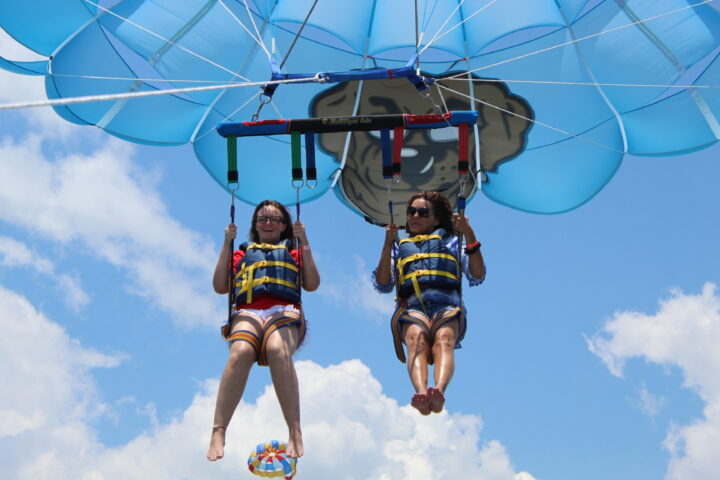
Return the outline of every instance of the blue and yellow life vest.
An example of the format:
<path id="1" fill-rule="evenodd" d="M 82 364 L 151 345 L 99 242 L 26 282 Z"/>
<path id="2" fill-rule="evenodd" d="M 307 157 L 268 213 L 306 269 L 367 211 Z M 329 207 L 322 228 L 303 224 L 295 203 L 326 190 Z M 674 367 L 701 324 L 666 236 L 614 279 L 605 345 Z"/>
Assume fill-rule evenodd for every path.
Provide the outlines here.
<path id="1" fill-rule="evenodd" d="M 251 304 L 255 296 L 268 295 L 281 298 L 293 303 L 299 302 L 300 298 L 298 279 L 298 266 L 289 251 L 290 241 L 284 241 L 278 244 L 243 244 L 240 248 L 246 251 L 238 266 L 235 276 L 235 296 L 237 304 Z"/>
<path id="2" fill-rule="evenodd" d="M 442 229 L 438 229 L 429 235 L 419 235 L 404 239 L 399 241 L 399 252 L 397 264 L 399 294 L 400 298 L 406 298 L 413 293 L 422 301 L 421 288 L 460 289 L 460 273 L 458 261 L 455 255 L 447 246 L 443 238 L 446 232 Z"/>

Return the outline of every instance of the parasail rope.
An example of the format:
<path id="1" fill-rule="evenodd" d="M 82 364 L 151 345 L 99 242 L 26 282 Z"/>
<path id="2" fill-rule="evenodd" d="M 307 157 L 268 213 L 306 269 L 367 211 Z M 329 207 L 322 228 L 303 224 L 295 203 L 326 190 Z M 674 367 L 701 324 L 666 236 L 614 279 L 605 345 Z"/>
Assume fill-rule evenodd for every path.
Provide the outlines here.
<path id="1" fill-rule="evenodd" d="M 282 114 L 278 108 L 276 104 L 272 99 L 270 102 L 270 104 L 273 108 L 280 119 L 285 119 L 285 118 Z"/>
<path id="2" fill-rule="evenodd" d="M 439 40 L 474 17 L 493 4 L 498 0 L 493 0 L 488 3 L 454 26 L 444 33 L 440 34 L 441 29 L 438 31 L 428 44 L 427 44 L 421 49 L 419 53 L 421 54 L 427 49 L 435 42 Z M 451 15 L 452 17 L 462 3 L 461 2 Z M 448 22 L 446 21 L 443 26 Z"/>
<path id="3" fill-rule="evenodd" d="M 230 120 L 232 116 L 236 114 L 254 100 L 261 95 L 262 91 L 258 91 L 254 96 L 252 96 L 245 102 L 243 104 L 221 120 L 221 122 L 225 122 L 226 120 Z M 216 131 L 215 126 L 211 126 L 204 132 L 191 141 L 196 142 L 203 138 L 210 133 Z"/>
<path id="4" fill-rule="evenodd" d="M 428 0 L 425 0 L 425 3 L 423 11 L 423 15 L 424 17 L 422 25 L 421 40 L 429 24 L 429 20 L 433 15 L 435 11 L 440 0 L 435 0 L 432 7 L 428 14 Z M 461 5 L 465 0 L 460 0 Z"/>
<path id="5" fill-rule="evenodd" d="M 64 74 L 50 72 L 46 74 L 46 76 L 70 78 L 95 79 L 102 80 L 134 81 L 139 81 L 147 83 L 160 83 L 164 82 L 169 83 L 186 83 L 209 84 L 207 83 L 217 84 L 218 80 L 186 79 L 170 79 L 154 77 L 156 78 L 147 77 L 149 78 L 131 77 L 118 77 L 94 75 Z M 240 83 L 231 81 L 226 83 Z"/>
<path id="6" fill-rule="evenodd" d="M 444 108 L 445 113 L 449 112 L 449 110 L 444 97 L 437 81 L 435 84 L 437 91 L 439 95 Z M 439 113 L 441 112 L 436 112 Z"/>
<path id="7" fill-rule="evenodd" d="M 288 79 L 273 81 L 251 82 L 234 83 L 208 86 L 161 90 L 98 95 L 77 97 L 70 97 L 57 99 L 15 103 L 0 105 L 0 110 L 18 109 L 23 108 L 77 104 L 128 98 L 150 97 L 155 96 L 177 94 L 202 91 L 208 91 L 253 86 L 261 86 L 270 84 L 295 83 L 307 82 L 309 80 L 321 81 L 316 77 L 306 77 L 297 79 Z"/>
<path id="8" fill-rule="evenodd" d="M 419 17 L 418 6 L 418 1 L 416 0 L 414 1 L 415 11 L 415 43 L 416 53 L 420 52 L 419 51 L 420 38 L 419 31 L 419 20 L 418 15 Z M 416 64 L 419 68 L 419 56 Z"/>
<path id="9" fill-rule="evenodd" d="M 252 14 L 249 9 L 247 2 L 243 2 L 245 5 L 249 16 L 257 35 L 256 37 L 235 14 L 222 0 L 218 0 L 218 2 L 253 40 L 261 47 L 266 54 L 268 58 L 271 58 L 271 54 L 268 50 L 263 41 L 260 33 L 254 21 Z"/>
<path id="10" fill-rule="evenodd" d="M 209 59 L 186 48 L 181 45 L 170 40 L 134 22 L 127 18 L 123 17 L 91 0 L 82 0 L 87 3 L 94 6 L 103 11 L 153 36 L 162 40 L 167 43 L 180 49 L 193 56 L 235 76 L 237 76 L 247 81 L 248 79 L 225 67 L 216 63 Z"/>
<path id="11" fill-rule="evenodd" d="M 621 87 L 652 88 L 661 88 L 668 89 L 672 88 L 681 89 L 697 88 L 698 89 L 720 89 L 720 85 L 693 85 L 671 84 L 641 84 L 619 83 L 584 82 L 537 80 L 497 79 L 489 78 L 477 78 L 476 81 L 503 83 L 545 84 L 549 85 L 570 86 L 598 86 Z M 216 84 L 218 80 L 209 80 L 193 79 L 195 80 L 181 79 L 148 78 L 128 77 L 115 77 L 91 75 L 82 75 L 49 73 L 48 76 L 56 77 L 127 81 L 141 81 L 147 83 L 185 83 L 208 84 Z M 457 75 L 441 78 L 442 82 L 454 81 L 461 82 L 467 81 L 467 78 L 461 78 Z M 227 82 L 228 85 L 240 84 L 244 84 L 244 82 Z M 264 85 L 272 82 L 263 82 Z M 471 73 L 468 71 L 462 75 Z"/>
<path id="12" fill-rule="evenodd" d="M 567 136 L 570 138 L 574 138 L 600 147 L 617 153 L 625 154 L 626 152 L 604 144 L 586 138 L 544 123 L 524 116 L 515 112 L 505 109 L 477 98 L 473 99 L 470 95 L 454 90 L 442 85 L 439 87 L 453 93 L 469 99 L 481 104 L 510 115 L 541 126 L 557 132 Z"/>
<path id="13" fill-rule="evenodd" d="M 285 56 L 283 60 L 280 65 L 281 70 L 285 64 L 297 41 L 306 25 L 311 15 L 317 4 L 318 0 L 315 0 L 313 4 L 307 14 L 301 26 L 287 51 Z"/>
<path id="14" fill-rule="evenodd" d="M 435 35 L 426 46 L 425 48 L 428 48 L 435 41 L 437 37 L 440 33 L 446 26 L 450 20 L 454 17 L 456 13 L 461 7 L 465 0 L 461 0 L 456 7 L 450 14 L 439 28 Z"/>
<path id="15" fill-rule="evenodd" d="M 577 43 L 582 41 L 600 36 L 617 31 L 663 17 L 710 3 L 716 0 L 703 0 L 701 2 L 667 12 L 651 17 L 607 30 L 576 39 L 553 46 L 511 58 L 489 65 L 484 66 L 455 75 L 447 78 L 456 78 L 464 75 L 468 73 L 479 71 L 525 58 L 542 53 Z"/>
<path id="16" fill-rule="evenodd" d="M 667 84 L 637 84 L 615 83 L 585 82 L 551 81 L 529 80 L 517 80 L 482 78 L 478 78 L 473 81 L 478 81 L 500 83 L 516 83 L 539 84 L 543 84 L 567 86 L 599 86 L 622 87 L 657 88 L 668 88 L 686 89 L 690 88 L 711 89 L 719 89 L 720 85 L 689 85 Z M 453 81 L 465 82 L 468 79 L 458 78 L 455 74 L 451 77 L 442 78 L 442 82 Z"/>
<path id="17" fill-rule="evenodd" d="M 255 30 L 260 45 L 266 53 L 269 59 L 271 58 L 271 54 L 264 45 L 261 34 L 254 20 L 253 14 L 251 12 L 249 8 L 248 0 L 243 0 L 243 4 L 245 5 L 247 13 Z M 222 3 L 222 0 L 219 1 Z"/>
<path id="18" fill-rule="evenodd" d="M 350 131 L 346 135 L 343 149 L 343 153 L 340 165 L 334 174 L 334 177 L 332 182 L 330 188 L 334 188 L 341 176 L 346 164 L 351 136 Z M 360 80 L 358 83 L 358 88 L 356 92 L 355 101 L 352 113 L 353 116 L 357 115 L 359 108 L 364 84 L 364 80 Z M 370 41 L 370 34 L 368 31 L 368 35 L 365 40 L 363 60 L 361 66 L 361 70 L 364 70 L 368 59 L 369 58 L 368 53 Z"/>

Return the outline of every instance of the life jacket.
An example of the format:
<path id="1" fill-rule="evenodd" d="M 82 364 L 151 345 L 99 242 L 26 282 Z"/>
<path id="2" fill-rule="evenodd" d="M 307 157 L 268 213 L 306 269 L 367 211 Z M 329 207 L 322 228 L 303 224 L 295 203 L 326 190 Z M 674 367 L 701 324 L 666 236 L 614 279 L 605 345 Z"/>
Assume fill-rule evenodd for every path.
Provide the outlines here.
<path id="1" fill-rule="evenodd" d="M 298 303 L 300 299 L 298 280 L 298 266 L 289 251 L 290 241 L 284 241 L 278 244 L 270 244 L 244 243 L 239 247 L 245 250 L 245 254 L 238 265 L 235 277 L 235 296 L 237 304 L 250 304 L 255 296 L 268 295 L 281 298 L 293 303 Z"/>
<path id="2" fill-rule="evenodd" d="M 429 287 L 460 290 L 460 270 L 455 253 L 448 248 L 443 238 L 445 234 L 445 229 L 439 229 L 428 235 L 419 235 L 404 239 L 399 241 L 399 253 L 397 262 L 398 280 L 398 293 L 401 298 L 408 298 L 413 292 L 422 301 L 421 289 Z"/>

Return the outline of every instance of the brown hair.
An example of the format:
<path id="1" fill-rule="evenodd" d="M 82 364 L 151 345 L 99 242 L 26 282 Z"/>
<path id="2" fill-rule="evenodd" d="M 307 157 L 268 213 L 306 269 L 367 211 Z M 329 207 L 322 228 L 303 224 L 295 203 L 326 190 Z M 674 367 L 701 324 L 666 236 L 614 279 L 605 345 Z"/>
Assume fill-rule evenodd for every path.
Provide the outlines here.
<path id="1" fill-rule="evenodd" d="M 431 191 L 423 191 L 417 193 L 410 197 L 407 204 L 408 206 L 412 205 L 413 201 L 417 199 L 423 199 L 429 202 L 432 206 L 432 213 L 439 221 L 438 227 L 444 229 L 447 235 L 453 235 L 455 234 L 452 223 L 452 214 L 453 212 L 448 199 L 441 192 Z M 410 233 L 408 224 L 406 223 L 405 228 L 406 232 Z"/>
<path id="2" fill-rule="evenodd" d="M 293 238 L 292 221 L 290 214 L 284 205 L 277 201 L 273 200 L 264 200 L 257 205 L 253 213 L 251 221 L 251 226 L 248 235 L 249 242 L 259 243 L 259 236 L 256 225 L 258 213 L 263 207 L 268 206 L 275 207 L 281 212 L 281 216 L 285 227 L 281 233 L 280 240 L 289 240 Z"/>

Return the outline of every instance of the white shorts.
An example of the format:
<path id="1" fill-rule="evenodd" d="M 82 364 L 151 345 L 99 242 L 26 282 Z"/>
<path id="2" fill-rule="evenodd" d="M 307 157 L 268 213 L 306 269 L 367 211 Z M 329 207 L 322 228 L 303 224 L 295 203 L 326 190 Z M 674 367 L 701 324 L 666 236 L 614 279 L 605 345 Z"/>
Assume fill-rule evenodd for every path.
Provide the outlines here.
<path id="1" fill-rule="evenodd" d="M 248 314 L 256 316 L 261 318 L 263 322 L 267 321 L 269 317 L 277 313 L 283 312 L 300 313 L 300 311 L 291 304 L 287 305 L 276 305 L 270 308 L 266 309 L 238 309 L 233 312 L 233 317 L 243 314 Z"/>

